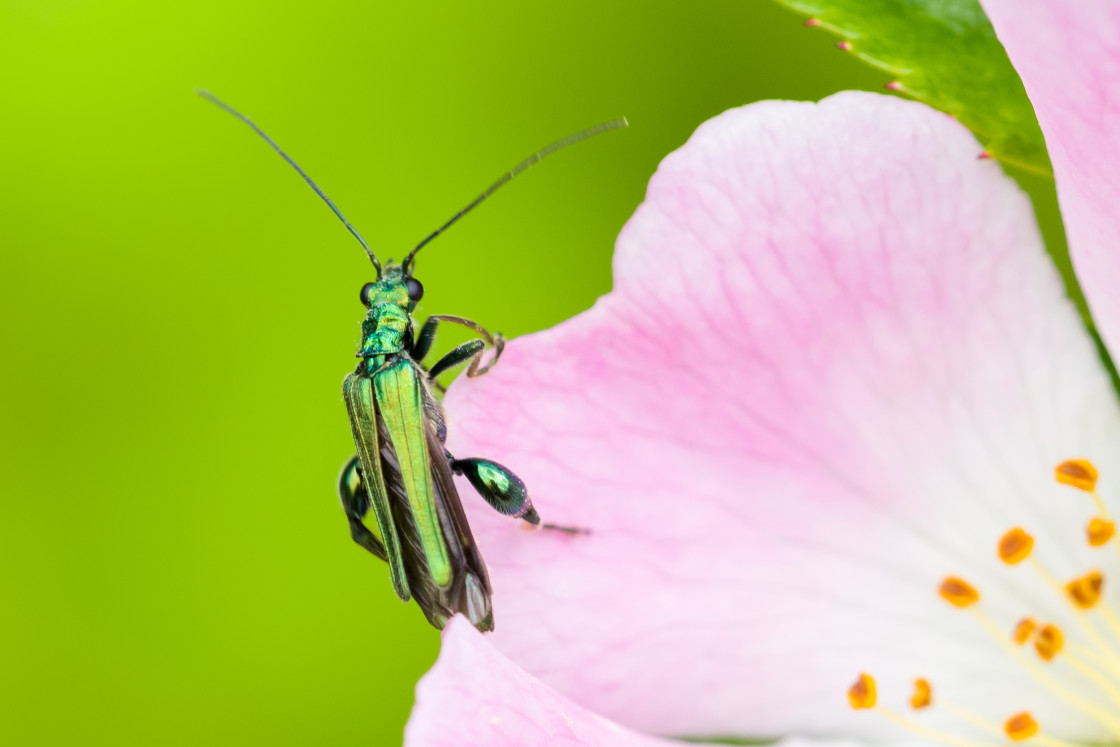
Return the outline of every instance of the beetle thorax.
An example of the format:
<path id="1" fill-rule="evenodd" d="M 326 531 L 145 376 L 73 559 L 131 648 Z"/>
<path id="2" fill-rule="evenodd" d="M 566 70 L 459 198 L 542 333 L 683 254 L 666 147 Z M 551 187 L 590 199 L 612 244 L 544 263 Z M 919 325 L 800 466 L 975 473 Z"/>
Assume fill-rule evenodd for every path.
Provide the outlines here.
<path id="1" fill-rule="evenodd" d="M 371 357 L 399 353 L 405 349 L 407 336 L 411 333 L 412 321 L 409 309 L 411 303 L 404 283 L 398 278 L 389 278 L 378 282 L 369 294 L 369 309 L 362 323 L 362 339 L 358 357 Z"/>

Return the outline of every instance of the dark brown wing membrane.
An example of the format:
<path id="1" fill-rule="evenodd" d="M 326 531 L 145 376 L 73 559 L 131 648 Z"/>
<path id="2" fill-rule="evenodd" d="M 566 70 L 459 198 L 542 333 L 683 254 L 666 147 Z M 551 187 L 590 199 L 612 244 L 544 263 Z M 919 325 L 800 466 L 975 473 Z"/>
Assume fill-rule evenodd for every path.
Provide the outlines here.
<path id="1" fill-rule="evenodd" d="M 491 587 L 486 569 L 469 528 L 435 424 L 429 418 L 426 430 L 430 462 L 432 467 L 434 498 L 452 567 L 452 579 L 444 590 L 433 583 L 402 481 L 396 455 L 382 420 L 378 416 L 378 425 L 383 476 L 400 538 L 407 579 L 413 596 L 433 626 L 442 629 L 453 614 L 461 613 L 467 616 L 478 629 L 485 631 L 492 630 Z"/>
<path id="2" fill-rule="evenodd" d="M 433 488 L 445 539 L 455 556 L 462 559 L 462 569 L 456 569 L 462 583 L 458 589 L 454 583 L 449 591 L 454 592 L 454 608 L 466 614 L 480 630 L 488 631 L 493 630 L 491 599 L 492 590 L 487 570 L 467 521 L 454 481 L 442 440 L 437 435 L 433 426 L 429 424 L 427 438 L 433 477 Z"/>

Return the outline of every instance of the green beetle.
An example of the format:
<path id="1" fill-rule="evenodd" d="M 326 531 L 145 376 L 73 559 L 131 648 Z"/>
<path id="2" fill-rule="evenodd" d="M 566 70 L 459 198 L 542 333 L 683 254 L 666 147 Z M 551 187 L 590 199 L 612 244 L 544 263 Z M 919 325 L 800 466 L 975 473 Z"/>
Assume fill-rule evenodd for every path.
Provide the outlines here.
<path id="1" fill-rule="evenodd" d="M 445 449 L 446 427 L 442 406 L 433 391 L 438 374 L 465 363 L 468 378 L 482 375 L 498 362 L 505 340 L 466 318 L 431 314 L 417 332 L 413 313 L 423 294 L 423 286 L 413 275 L 417 252 L 512 178 L 557 150 L 603 132 L 627 126 L 626 119 L 611 120 L 552 143 L 511 169 L 447 222 L 417 245 L 400 264 L 389 263 L 383 267 L 365 240 L 303 170 L 252 121 L 205 90 L 197 93 L 244 122 L 274 148 L 311 186 L 362 245 L 376 270 L 376 280 L 363 285 L 359 297 L 366 308 L 356 370 L 344 378 L 343 391 L 357 453 L 343 466 L 337 485 L 354 542 L 388 563 L 394 590 L 403 601 L 415 599 L 432 625 L 441 629 L 455 613 L 465 614 L 480 631 L 493 630 L 490 579 L 469 527 L 452 475 L 461 473 L 496 511 L 541 527 L 577 535 L 587 530 L 541 523 L 523 481 L 503 465 L 485 458 L 456 459 Z M 479 336 L 458 346 L 427 368 L 423 365 L 440 323 L 456 323 L 474 331 Z M 491 360 L 482 366 L 482 356 L 488 348 L 494 351 Z"/>

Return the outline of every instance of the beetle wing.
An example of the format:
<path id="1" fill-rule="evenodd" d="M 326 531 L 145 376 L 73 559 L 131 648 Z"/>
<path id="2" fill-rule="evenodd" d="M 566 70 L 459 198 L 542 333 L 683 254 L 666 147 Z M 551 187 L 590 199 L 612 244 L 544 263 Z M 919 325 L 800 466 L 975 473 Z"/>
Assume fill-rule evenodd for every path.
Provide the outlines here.
<path id="1" fill-rule="evenodd" d="M 358 458 L 362 468 L 363 478 L 375 524 L 370 526 L 370 512 L 365 512 L 359 519 L 368 531 L 379 536 L 389 563 L 392 582 L 397 595 L 404 601 L 410 600 L 410 591 L 399 539 L 384 481 L 379 440 L 378 419 L 372 383 L 369 377 L 352 372 L 344 381 L 343 392 L 351 422 Z"/>
<path id="2" fill-rule="evenodd" d="M 464 613 L 480 631 L 493 630 L 490 580 L 466 519 L 443 445 L 438 403 L 429 391 L 424 372 L 407 359 L 390 362 L 371 377 L 356 373 L 347 378 L 344 388 L 353 426 L 361 471 L 360 479 L 345 468 L 340 478 L 349 482 L 340 490 L 355 540 L 379 557 L 387 556 L 399 596 L 401 588 L 416 601 L 432 624 L 441 629 L 455 613 Z M 442 563 L 441 574 L 432 571 Z"/>
<path id="3" fill-rule="evenodd" d="M 434 515 L 433 524 L 447 551 L 449 575 L 446 585 L 439 585 L 430 571 L 428 557 L 420 532 L 416 514 L 411 509 L 412 500 L 409 494 L 410 481 L 403 479 L 400 461 L 389 430 L 389 411 L 379 411 L 378 424 L 380 428 L 382 469 L 388 497 L 401 541 L 401 548 L 412 594 L 430 622 L 437 628 L 443 628 L 454 614 L 463 613 L 482 631 L 493 629 L 490 597 L 491 589 L 487 573 L 472 536 L 456 490 L 437 422 L 432 416 L 432 407 L 439 408 L 427 387 L 424 372 L 412 366 L 410 362 L 402 361 L 413 369 L 424 413 L 419 425 L 421 438 L 410 443 L 423 449 L 430 503 Z"/>
<path id="4" fill-rule="evenodd" d="M 445 449 L 434 424 L 429 421 L 426 437 L 431 460 L 435 502 L 438 509 L 445 538 L 456 560 L 455 582 L 448 592 L 448 606 L 453 610 L 465 614 L 477 628 L 483 631 L 493 630 L 493 619 L 491 603 L 492 590 L 487 570 L 476 544 L 455 485 Z"/>
<path id="5" fill-rule="evenodd" d="M 452 565 L 434 494 L 432 467 L 427 441 L 428 422 L 425 415 L 422 386 L 418 372 L 410 360 L 401 359 L 389 363 L 373 374 L 373 389 L 376 397 L 377 413 L 386 431 L 396 457 L 400 482 L 404 492 L 413 530 L 421 546 L 428 573 L 433 583 L 440 588 L 448 588 L 452 579 Z"/>

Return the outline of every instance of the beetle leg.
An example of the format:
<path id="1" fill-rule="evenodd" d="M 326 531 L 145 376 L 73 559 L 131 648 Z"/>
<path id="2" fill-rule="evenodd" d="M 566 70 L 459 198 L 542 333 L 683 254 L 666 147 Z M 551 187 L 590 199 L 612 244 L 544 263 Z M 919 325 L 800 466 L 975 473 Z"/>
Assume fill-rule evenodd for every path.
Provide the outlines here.
<path id="1" fill-rule="evenodd" d="M 480 374 L 473 373 L 478 367 L 478 363 L 485 348 L 485 342 L 480 339 L 473 339 L 458 346 L 450 351 L 431 366 L 428 373 L 433 379 L 443 372 L 466 361 L 470 360 L 471 364 L 466 371 L 469 378 Z"/>
<path id="2" fill-rule="evenodd" d="M 473 321 L 465 318 L 451 315 L 432 315 L 424 323 L 410 352 L 413 360 L 419 362 L 429 353 L 434 340 L 437 326 L 441 322 L 448 322 L 463 326 L 479 334 L 480 338 L 460 345 L 442 358 L 432 368 L 441 372 L 455 365 L 470 360 L 471 362 L 467 370 L 467 376 L 473 378 L 482 375 L 495 365 L 504 348 L 505 338 L 499 333 L 492 333 Z M 480 366 L 482 353 L 486 346 L 494 348 L 494 357 L 484 366 Z M 461 357 L 450 359 L 456 355 Z"/>
<path id="3" fill-rule="evenodd" d="M 339 475 L 338 488 L 340 499 L 349 523 L 353 540 L 359 545 L 382 560 L 387 560 L 387 552 L 382 541 L 362 520 L 370 508 L 370 500 L 365 485 L 358 457 L 354 455 L 345 463 Z"/>
<path id="4" fill-rule="evenodd" d="M 540 522 L 540 517 L 531 502 L 524 482 L 506 467 L 487 459 L 478 458 L 456 459 L 447 452 L 452 472 L 466 476 L 474 488 L 495 510 L 504 515 L 519 518 L 531 525 L 550 530 L 571 534 L 590 534 L 587 529 Z"/>
<path id="5" fill-rule="evenodd" d="M 410 354 L 414 361 L 418 363 L 429 353 L 435 338 L 436 330 L 438 326 L 439 319 L 435 317 L 429 317 L 422 326 L 411 349 Z"/>

